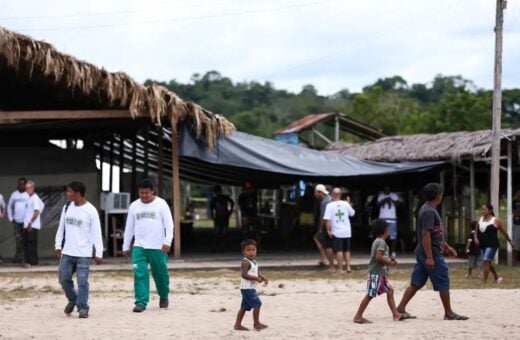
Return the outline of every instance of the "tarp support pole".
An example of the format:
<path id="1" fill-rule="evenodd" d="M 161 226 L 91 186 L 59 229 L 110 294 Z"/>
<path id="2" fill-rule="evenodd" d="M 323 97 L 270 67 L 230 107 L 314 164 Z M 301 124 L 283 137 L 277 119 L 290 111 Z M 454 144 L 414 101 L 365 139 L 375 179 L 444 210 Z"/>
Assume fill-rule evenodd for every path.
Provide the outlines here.
<path id="1" fill-rule="evenodd" d="M 508 140 L 507 147 L 507 232 L 510 237 L 512 237 L 512 218 L 513 220 L 512 211 L 512 205 L 513 195 L 512 190 L 513 192 L 512 185 L 513 185 L 512 180 L 512 142 Z M 508 241 L 507 246 L 507 266 L 513 266 L 513 251 L 510 243 Z"/>
<path id="2" fill-rule="evenodd" d="M 174 223 L 174 258 L 180 258 L 181 254 L 181 235 L 180 210 L 181 204 L 180 199 L 181 193 L 180 187 L 179 164 L 179 142 L 178 127 L 176 126 L 176 122 L 172 115 L 171 121 L 171 125 L 172 129 L 171 134 L 172 147 L 171 145 L 172 159 L 172 180 L 173 188 L 172 207 Z"/>
<path id="3" fill-rule="evenodd" d="M 339 116 L 336 112 L 335 117 L 335 143 L 338 143 L 339 141 L 340 124 L 339 121 Z"/>

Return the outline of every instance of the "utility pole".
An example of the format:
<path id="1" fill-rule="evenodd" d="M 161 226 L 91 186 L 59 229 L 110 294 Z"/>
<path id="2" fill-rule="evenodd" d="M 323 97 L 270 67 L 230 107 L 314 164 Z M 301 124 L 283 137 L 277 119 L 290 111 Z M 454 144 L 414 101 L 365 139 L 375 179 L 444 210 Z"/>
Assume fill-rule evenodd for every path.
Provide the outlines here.
<path id="1" fill-rule="evenodd" d="M 495 41 L 494 83 L 493 100 L 492 151 L 492 157 L 490 181 L 491 199 L 491 203 L 494 207 L 497 214 L 499 213 L 499 190 L 500 168 L 500 154 L 501 126 L 501 108 L 502 96 L 501 89 L 502 67 L 503 20 L 503 12 L 507 5 L 507 0 L 496 0 L 496 7 Z"/>

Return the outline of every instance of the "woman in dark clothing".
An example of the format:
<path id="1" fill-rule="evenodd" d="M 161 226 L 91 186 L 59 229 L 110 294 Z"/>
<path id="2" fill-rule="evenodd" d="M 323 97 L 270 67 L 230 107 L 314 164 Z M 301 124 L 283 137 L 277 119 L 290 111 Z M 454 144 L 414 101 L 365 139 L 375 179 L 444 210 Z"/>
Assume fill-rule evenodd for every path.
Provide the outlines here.
<path id="1" fill-rule="evenodd" d="M 490 271 L 493 273 L 496 283 L 500 283 L 503 279 L 497 273 L 492 262 L 499 247 L 498 232 L 499 231 L 503 234 L 507 241 L 514 247 L 511 239 L 504 228 L 503 223 L 500 219 L 496 218 L 491 204 L 486 203 L 481 206 L 481 217 L 476 228 L 475 239 L 475 244 L 480 247 L 483 258 L 483 273 L 482 282 L 486 283 Z"/>

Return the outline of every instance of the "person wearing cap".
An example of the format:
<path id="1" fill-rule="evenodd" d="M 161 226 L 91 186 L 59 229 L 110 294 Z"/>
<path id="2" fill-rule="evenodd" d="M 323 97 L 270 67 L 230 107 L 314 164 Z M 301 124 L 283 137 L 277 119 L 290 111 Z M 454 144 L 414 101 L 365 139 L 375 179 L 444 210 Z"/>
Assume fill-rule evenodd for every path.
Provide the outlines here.
<path id="1" fill-rule="evenodd" d="M 346 272 L 350 274 L 351 270 L 350 266 L 351 230 L 350 217 L 354 216 L 355 212 L 349 201 L 341 200 L 341 195 L 342 193 L 340 188 L 334 188 L 332 192 L 332 203 L 327 204 L 323 218 L 326 222 L 327 230 L 329 237 L 332 238 L 332 246 L 337 258 L 338 264 L 338 270 L 343 271 L 343 262 L 345 262 Z"/>
<path id="2" fill-rule="evenodd" d="M 317 216 L 316 223 L 316 227 L 317 231 L 313 238 L 318 249 L 320 253 L 320 258 L 319 265 L 326 265 L 325 260 L 328 264 L 328 272 L 335 272 L 334 265 L 334 256 L 332 248 L 332 239 L 328 236 L 325 223 L 323 219 L 326 207 L 332 200 L 331 196 L 326 188 L 324 184 L 318 184 L 315 188 L 315 192 L 314 194 L 319 203 L 319 210 Z"/>

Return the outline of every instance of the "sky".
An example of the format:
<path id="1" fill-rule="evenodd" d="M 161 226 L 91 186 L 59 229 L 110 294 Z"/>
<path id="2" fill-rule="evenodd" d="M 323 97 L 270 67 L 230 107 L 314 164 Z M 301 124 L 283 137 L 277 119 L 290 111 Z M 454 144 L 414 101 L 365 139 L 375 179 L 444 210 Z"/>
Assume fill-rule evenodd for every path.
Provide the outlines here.
<path id="1" fill-rule="evenodd" d="M 271 82 L 275 88 L 299 92 L 305 84 L 313 84 L 321 95 L 331 95 L 343 89 L 357 91 L 381 78 L 400 75 L 410 83 L 429 83 L 437 75 L 460 75 L 475 82 L 478 87 L 489 89 L 493 87 L 495 0 L 286 0 L 92 0 L 87 1 L 65 0 L 1 0 L 0 5 L 0 26 L 51 43 L 59 50 L 112 71 L 124 71 L 141 83 L 148 79 L 162 81 L 174 80 L 185 83 L 190 82 L 193 74 L 215 70 L 237 82 L 248 81 Z M 520 0 L 509 0 L 504 21 L 503 88 L 520 87 Z"/>

